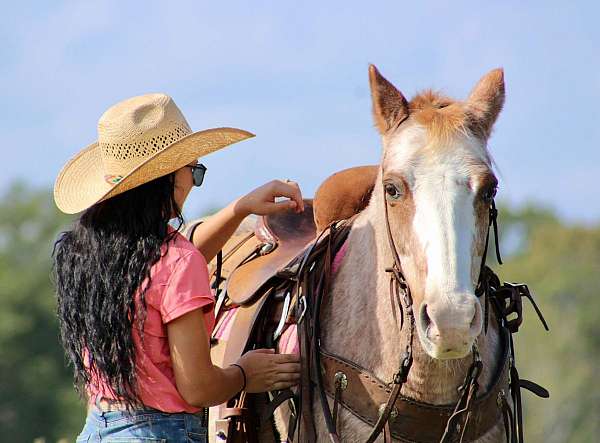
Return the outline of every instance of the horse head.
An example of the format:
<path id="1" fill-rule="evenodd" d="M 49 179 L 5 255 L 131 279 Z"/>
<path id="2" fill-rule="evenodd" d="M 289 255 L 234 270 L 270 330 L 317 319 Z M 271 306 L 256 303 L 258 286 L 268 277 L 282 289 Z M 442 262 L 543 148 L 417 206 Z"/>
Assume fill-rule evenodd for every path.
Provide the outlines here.
<path id="1" fill-rule="evenodd" d="M 416 327 L 421 345 L 430 357 L 437 359 L 453 359 L 466 357 L 482 330 L 482 306 L 475 294 L 489 226 L 489 209 L 496 191 L 497 180 L 492 170 L 492 162 L 487 149 L 487 141 L 504 102 L 504 82 L 502 69 L 492 70 L 482 78 L 465 101 L 458 101 L 431 91 L 422 92 L 408 102 L 401 92 L 382 76 L 374 66 L 370 66 L 369 73 L 374 119 L 383 141 L 382 176 L 384 197 L 387 206 L 390 228 L 402 266 L 402 271 L 411 290 Z"/>

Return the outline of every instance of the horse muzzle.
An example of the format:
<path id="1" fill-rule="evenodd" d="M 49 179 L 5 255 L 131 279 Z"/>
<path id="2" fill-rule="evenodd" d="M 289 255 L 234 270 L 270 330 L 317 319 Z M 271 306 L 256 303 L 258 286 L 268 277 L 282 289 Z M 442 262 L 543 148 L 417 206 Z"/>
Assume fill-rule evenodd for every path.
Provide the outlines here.
<path id="1" fill-rule="evenodd" d="M 417 327 L 419 338 L 425 350 L 432 358 L 444 360 L 462 358 L 469 354 L 476 338 L 481 333 L 482 325 L 482 310 L 478 299 L 471 293 L 445 297 L 446 302 L 437 300 L 430 302 L 424 301 L 421 305 L 418 312 Z"/>

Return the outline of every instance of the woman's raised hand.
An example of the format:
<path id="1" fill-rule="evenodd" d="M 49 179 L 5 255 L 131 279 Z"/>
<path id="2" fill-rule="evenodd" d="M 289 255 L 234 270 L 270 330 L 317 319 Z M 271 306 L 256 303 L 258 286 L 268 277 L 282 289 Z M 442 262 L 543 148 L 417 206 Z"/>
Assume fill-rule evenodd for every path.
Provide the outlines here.
<path id="1" fill-rule="evenodd" d="M 246 375 L 246 391 L 250 393 L 254 393 L 285 389 L 297 384 L 300 378 L 300 363 L 299 356 L 292 354 L 275 354 L 273 349 L 256 349 L 248 352 L 241 356 L 237 363 L 243 368 Z"/>
<path id="2" fill-rule="evenodd" d="M 263 215 L 294 210 L 298 213 L 304 211 L 304 205 L 300 188 L 296 182 L 288 180 L 272 180 L 238 199 L 235 206 L 236 212 L 244 216 L 251 214 Z M 286 197 L 286 200 L 274 201 L 278 197 Z"/>

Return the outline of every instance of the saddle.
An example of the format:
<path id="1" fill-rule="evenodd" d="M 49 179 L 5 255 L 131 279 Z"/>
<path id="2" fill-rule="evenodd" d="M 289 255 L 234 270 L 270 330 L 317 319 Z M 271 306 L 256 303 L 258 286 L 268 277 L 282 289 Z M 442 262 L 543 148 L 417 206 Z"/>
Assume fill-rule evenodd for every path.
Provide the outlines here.
<path id="1" fill-rule="evenodd" d="M 346 169 L 333 174 L 322 183 L 315 193 L 314 218 L 317 231 L 321 232 L 334 221 L 348 218 L 364 209 L 369 202 L 380 165 L 368 165 Z"/>
<path id="2" fill-rule="evenodd" d="M 209 263 L 209 271 L 217 297 L 216 314 L 217 322 L 211 342 L 211 356 L 213 363 L 223 367 L 235 362 L 249 346 L 249 342 L 268 300 L 268 294 L 276 289 L 279 281 L 289 281 L 302 254 L 333 221 L 346 219 L 365 208 L 369 201 L 378 171 L 378 166 L 360 166 L 335 173 L 323 182 L 317 190 L 314 199 L 305 199 L 303 213 L 284 213 L 258 217 L 250 216 L 244 220 L 236 232 L 222 249 L 222 262 L 218 263 L 216 258 Z M 239 404 L 229 405 L 224 404 L 210 409 L 209 441 L 214 442 L 218 434 L 221 438 L 231 433 L 231 425 L 245 412 Z M 186 230 L 188 237 L 192 235 L 197 222 L 191 224 Z M 236 331 L 223 335 L 223 330 Z"/>
<path id="3" fill-rule="evenodd" d="M 225 288 L 229 298 L 233 303 L 242 305 L 251 302 L 260 296 L 273 278 L 284 277 L 291 271 L 287 267 L 316 237 L 322 231 L 334 221 L 348 218 L 364 209 L 369 201 L 378 171 L 378 166 L 360 166 L 347 169 L 333 174 L 320 185 L 315 194 L 314 199 L 304 199 L 304 210 L 301 214 L 293 213 L 276 214 L 259 217 L 252 232 L 246 231 L 247 240 L 240 245 L 240 235 L 235 236 L 223 247 L 224 259 L 224 273 L 230 271 L 226 277 Z M 210 270 L 216 271 L 216 262 Z"/>

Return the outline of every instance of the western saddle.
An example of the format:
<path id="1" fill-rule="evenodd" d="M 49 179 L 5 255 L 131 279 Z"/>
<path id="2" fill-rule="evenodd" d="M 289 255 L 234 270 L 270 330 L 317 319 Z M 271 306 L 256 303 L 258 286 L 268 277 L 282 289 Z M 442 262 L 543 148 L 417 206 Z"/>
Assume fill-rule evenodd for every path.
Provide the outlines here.
<path id="1" fill-rule="evenodd" d="M 249 216 L 223 248 L 218 257 L 209 263 L 209 272 L 217 300 L 215 311 L 217 321 L 214 335 L 211 341 L 211 357 L 214 364 L 224 367 L 234 362 L 251 346 L 250 342 L 270 292 L 277 290 L 277 281 L 285 281 L 294 271 L 303 252 L 331 222 L 348 218 L 364 209 L 369 201 L 378 172 L 379 165 L 369 165 L 346 169 L 333 174 L 320 185 L 313 199 L 305 199 L 303 213 L 285 213 L 258 217 Z M 209 442 L 225 441 L 232 425 L 232 419 L 245 413 L 242 409 L 225 404 L 210 408 Z M 191 238 L 194 229 L 202 220 L 190 223 L 186 230 L 186 235 Z M 226 329 L 235 332 L 224 336 L 219 333 L 224 322 L 230 322 Z M 286 321 L 289 312 L 280 316 Z M 235 311 L 235 315 L 226 315 Z"/>
<path id="2" fill-rule="evenodd" d="M 288 264 L 333 221 L 345 219 L 361 211 L 368 204 L 377 174 L 378 166 L 372 165 L 350 168 L 337 172 L 324 181 L 316 191 L 314 199 L 304 199 L 305 207 L 303 213 L 285 213 L 258 217 L 252 231 L 237 232 L 223 248 L 223 265 L 221 275 L 228 298 L 234 304 L 243 305 L 251 302 L 262 293 L 265 285 L 270 279 L 285 275 Z M 216 273 L 217 264 L 215 259 L 209 265 L 210 274 Z"/>

